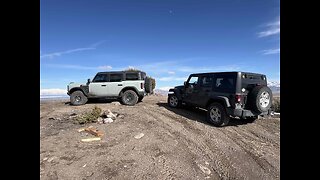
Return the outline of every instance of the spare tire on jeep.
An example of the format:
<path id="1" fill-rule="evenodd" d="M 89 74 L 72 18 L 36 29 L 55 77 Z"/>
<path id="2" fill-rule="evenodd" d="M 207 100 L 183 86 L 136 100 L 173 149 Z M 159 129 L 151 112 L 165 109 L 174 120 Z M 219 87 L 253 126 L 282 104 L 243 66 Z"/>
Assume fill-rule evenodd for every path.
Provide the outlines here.
<path id="1" fill-rule="evenodd" d="M 267 112 L 271 106 L 272 104 L 272 92 L 270 88 L 266 86 L 257 86 L 252 89 L 248 96 L 248 103 L 253 110 L 258 113 Z"/>
<path id="2" fill-rule="evenodd" d="M 145 87 L 145 92 L 148 93 L 152 93 L 152 89 L 153 91 L 152 86 L 152 79 L 147 77 L 145 79 L 144 89 Z"/>

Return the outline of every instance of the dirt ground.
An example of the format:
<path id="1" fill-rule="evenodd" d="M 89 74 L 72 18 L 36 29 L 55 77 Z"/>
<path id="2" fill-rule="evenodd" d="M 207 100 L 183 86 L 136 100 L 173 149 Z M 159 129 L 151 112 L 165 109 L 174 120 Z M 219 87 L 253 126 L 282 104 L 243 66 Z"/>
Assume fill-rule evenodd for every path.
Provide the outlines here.
<path id="1" fill-rule="evenodd" d="M 204 121 L 206 112 L 198 109 L 172 109 L 167 106 L 165 96 L 146 96 L 143 101 L 134 106 L 126 106 L 120 105 L 116 102 L 99 102 L 91 103 L 81 106 L 69 106 L 68 100 L 48 101 L 40 101 L 40 179 L 179 179 L 280 179 L 280 118 L 264 119 L 259 119 L 253 123 L 247 123 L 233 118 L 227 127 L 217 128 Z M 79 114 L 87 110 L 91 110 L 95 105 L 104 110 L 110 109 L 112 112 L 124 115 L 124 118 L 117 118 L 114 122 L 105 124 L 94 123 L 83 125 L 74 124 L 70 115 L 74 113 Z M 80 139 L 93 136 L 76 130 L 82 127 L 87 127 L 91 125 L 104 132 L 103 140 L 92 142 L 81 142 Z M 133 138 L 140 133 L 144 133 L 143 137 L 139 139 Z"/>

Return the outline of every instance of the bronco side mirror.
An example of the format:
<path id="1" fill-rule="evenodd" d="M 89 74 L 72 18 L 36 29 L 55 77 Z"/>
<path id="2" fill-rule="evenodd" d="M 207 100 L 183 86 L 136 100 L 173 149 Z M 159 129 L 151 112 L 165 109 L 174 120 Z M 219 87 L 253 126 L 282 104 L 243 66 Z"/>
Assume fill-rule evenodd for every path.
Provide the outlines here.
<path id="1" fill-rule="evenodd" d="M 87 84 L 88 84 L 92 81 L 90 79 L 87 79 Z"/>
<path id="2" fill-rule="evenodd" d="M 187 86 L 187 82 L 185 80 L 184 82 L 184 86 Z"/>

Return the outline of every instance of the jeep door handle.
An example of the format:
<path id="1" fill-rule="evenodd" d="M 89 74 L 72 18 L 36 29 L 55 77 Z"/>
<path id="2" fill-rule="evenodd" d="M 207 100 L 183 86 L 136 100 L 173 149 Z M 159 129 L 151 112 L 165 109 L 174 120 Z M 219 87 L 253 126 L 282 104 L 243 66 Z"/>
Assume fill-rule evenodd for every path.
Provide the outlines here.
<path id="1" fill-rule="evenodd" d="M 118 84 L 118 86 L 124 86 L 122 84 Z"/>
<path id="2" fill-rule="evenodd" d="M 100 85 L 105 87 L 107 85 Z"/>

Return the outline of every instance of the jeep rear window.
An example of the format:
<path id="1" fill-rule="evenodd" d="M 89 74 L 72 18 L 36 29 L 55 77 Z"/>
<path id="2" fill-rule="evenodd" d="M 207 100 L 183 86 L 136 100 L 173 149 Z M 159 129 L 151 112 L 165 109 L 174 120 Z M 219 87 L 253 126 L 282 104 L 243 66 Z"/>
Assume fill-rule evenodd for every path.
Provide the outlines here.
<path id="1" fill-rule="evenodd" d="M 107 82 L 107 74 L 97 74 L 92 82 Z"/>
<path id="2" fill-rule="evenodd" d="M 126 80 L 139 80 L 139 76 L 138 73 L 126 73 Z"/>
<path id="3" fill-rule="evenodd" d="M 122 74 L 110 74 L 110 82 L 121 82 L 122 80 Z"/>

